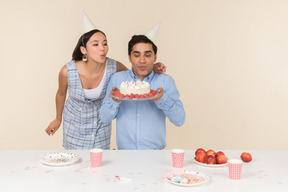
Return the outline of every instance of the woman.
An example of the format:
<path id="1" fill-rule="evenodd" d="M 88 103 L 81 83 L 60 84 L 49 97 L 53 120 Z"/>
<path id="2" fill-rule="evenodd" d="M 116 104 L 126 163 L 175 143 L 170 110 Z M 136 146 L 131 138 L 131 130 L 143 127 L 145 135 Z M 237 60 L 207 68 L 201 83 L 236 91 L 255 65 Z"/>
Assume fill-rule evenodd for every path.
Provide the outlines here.
<path id="1" fill-rule="evenodd" d="M 108 47 L 106 36 L 102 31 L 95 29 L 82 35 L 77 44 L 72 55 L 72 60 L 62 67 L 59 74 L 59 87 L 56 96 L 56 119 L 51 122 L 45 131 L 49 135 L 54 135 L 60 126 L 62 119 L 62 112 L 63 114 L 63 147 L 66 149 L 90 149 L 95 148 L 110 149 L 111 122 L 109 125 L 104 125 L 99 119 L 99 110 L 105 95 L 107 86 L 108 83 L 112 74 L 118 71 L 128 70 L 125 66 L 119 62 L 107 57 Z M 165 72 L 165 66 L 161 63 L 157 63 L 154 67 L 155 72 Z M 66 102 L 65 101 L 68 88 L 69 96 Z"/>

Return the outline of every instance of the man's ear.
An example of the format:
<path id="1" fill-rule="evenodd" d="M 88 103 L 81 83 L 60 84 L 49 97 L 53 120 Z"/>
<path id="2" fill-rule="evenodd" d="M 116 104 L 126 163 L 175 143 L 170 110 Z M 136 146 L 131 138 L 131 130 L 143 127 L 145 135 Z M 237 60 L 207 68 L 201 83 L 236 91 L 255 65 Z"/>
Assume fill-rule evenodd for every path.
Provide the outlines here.
<path id="1" fill-rule="evenodd" d="M 82 46 L 80 46 L 80 50 L 83 55 L 86 55 L 87 53 L 86 48 L 85 48 Z"/>
<path id="2" fill-rule="evenodd" d="M 131 59 L 131 55 L 128 55 L 128 58 L 131 64 L 132 64 Z"/>

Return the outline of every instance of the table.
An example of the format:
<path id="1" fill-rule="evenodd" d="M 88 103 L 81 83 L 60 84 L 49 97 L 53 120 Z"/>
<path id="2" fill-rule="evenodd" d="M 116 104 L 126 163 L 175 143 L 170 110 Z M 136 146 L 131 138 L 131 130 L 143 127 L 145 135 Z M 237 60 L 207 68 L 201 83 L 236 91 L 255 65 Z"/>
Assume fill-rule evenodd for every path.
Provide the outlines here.
<path id="1" fill-rule="evenodd" d="M 56 152 L 55 150 L 2 150 L 0 153 L 0 191 L 7 192 L 9 191 L 14 192 L 26 191 L 33 192 L 59 191 L 72 192 L 85 192 L 112 191 L 127 192 L 131 191 L 136 192 L 141 191 L 154 192 L 163 191 L 167 192 L 192 191 L 198 192 L 205 191 L 222 192 L 259 191 L 263 192 L 270 191 L 288 191 L 288 151 L 275 151 L 267 150 L 248 151 L 253 155 L 253 160 L 249 163 L 243 163 L 241 180 L 234 181 L 228 178 L 228 166 L 216 168 L 203 167 L 192 161 L 195 150 L 185 150 L 184 169 L 195 170 L 207 174 L 210 178 L 209 182 L 199 186 L 191 187 L 182 187 L 176 186 L 164 181 L 165 169 L 172 169 L 171 151 L 167 150 L 155 151 L 141 151 L 107 150 L 103 152 L 103 162 L 101 168 L 90 168 L 90 158 L 88 150 L 64 151 L 74 153 L 79 155 L 81 159 L 79 162 L 69 166 L 61 167 L 53 167 L 44 165 L 40 163 L 40 157 L 47 153 Z M 243 151 L 237 150 L 222 150 L 230 159 L 235 158 L 240 159 L 240 156 Z M 133 179 L 132 183 L 116 181 L 115 175 L 122 177 Z"/>

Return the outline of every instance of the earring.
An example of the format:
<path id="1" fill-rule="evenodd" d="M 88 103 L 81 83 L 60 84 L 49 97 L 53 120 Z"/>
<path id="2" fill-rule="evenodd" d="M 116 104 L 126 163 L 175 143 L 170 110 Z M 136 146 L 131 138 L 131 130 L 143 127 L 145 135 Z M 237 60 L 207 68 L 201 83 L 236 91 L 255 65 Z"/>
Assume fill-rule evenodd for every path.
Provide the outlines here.
<path id="1" fill-rule="evenodd" d="M 82 61 L 86 62 L 87 60 L 87 55 L 85 54 L 86 55 L 82 55 Z"/>

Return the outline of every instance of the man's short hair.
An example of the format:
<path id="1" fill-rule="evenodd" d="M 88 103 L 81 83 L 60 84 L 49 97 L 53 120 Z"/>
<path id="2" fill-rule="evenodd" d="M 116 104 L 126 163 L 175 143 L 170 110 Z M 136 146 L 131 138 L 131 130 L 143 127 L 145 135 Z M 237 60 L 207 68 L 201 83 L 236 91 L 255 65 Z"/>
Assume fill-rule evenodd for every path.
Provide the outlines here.
<path id="1" fill-rule="evenodd" d="M 144 35 L 136 35 L 132 36 L 132 37 L 128 44 L 128 55 L 131 55 L 132 50 L 133 46 L 137 44 L 138 43 L 147 43 L 152 45 L 153 50 L 156 55 L 157 53 L 157 47 L 149 38 Z"/>

